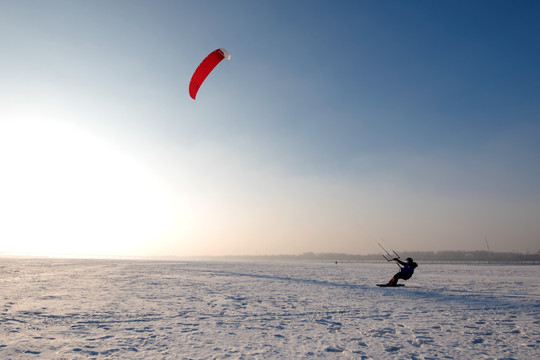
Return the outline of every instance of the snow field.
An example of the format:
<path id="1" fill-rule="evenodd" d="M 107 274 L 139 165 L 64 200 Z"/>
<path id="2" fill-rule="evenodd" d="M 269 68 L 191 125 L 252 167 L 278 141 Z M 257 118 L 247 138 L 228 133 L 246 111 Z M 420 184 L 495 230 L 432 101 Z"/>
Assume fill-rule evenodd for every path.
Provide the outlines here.
<path id="1" fill-rule="evenodd" d="M 71 359 L 97 358 L 162 359 L 287 359 L 295 358 L 412 359 L 540 359 L 540 266 L 521 266 L 421 265 L 403 288 L 376 288 L 375 283 L 387 281 L 398 268 L 387 264 L 347 263 L 173 262 L 89 260 L 2 259 L 0 265 L 0 358 Z"/>

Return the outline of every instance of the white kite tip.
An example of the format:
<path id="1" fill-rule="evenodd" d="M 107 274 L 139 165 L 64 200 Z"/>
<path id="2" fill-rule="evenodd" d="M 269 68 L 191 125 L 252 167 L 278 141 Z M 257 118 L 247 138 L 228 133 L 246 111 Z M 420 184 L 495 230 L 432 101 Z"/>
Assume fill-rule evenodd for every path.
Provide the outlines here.
<path id="1" fill-rule="evenodd" d="M 224 48 L 220 48 L 220 50 L 221 50 L 223 54 L 225 59 L 230 60 L 231 56 L 229 52 L 225 49 Z"/>

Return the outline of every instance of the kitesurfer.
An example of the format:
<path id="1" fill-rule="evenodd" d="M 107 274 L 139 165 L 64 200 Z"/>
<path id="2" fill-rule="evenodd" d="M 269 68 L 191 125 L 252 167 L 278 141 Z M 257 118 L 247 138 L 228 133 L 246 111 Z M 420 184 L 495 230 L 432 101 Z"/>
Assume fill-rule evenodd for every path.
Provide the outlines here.
<path id="1" fill-rule="evenodd" d="M 405 263 L 397 258 L 392 259 L 396 261 L 401 268 L 400 272 L 396 273 L 390 281 L 385 286 L 397 286 L 398 280 L 401 279 L 406 280 L 410 279 L 413 274 L 415 269 L 419 265 L 411 258 L 407 258 Z"/>

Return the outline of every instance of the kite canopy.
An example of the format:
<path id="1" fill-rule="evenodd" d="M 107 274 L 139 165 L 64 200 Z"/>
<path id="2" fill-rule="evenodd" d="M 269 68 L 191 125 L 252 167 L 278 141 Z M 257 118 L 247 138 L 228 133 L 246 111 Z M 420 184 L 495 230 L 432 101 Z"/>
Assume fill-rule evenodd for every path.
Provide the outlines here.
<path id="1" fill-rule="evenodd" d="M 219 63 L 224 59 L 230 60 L 231 56 L 225 49 L 221 48 L 215 50 L 208 55 L 199 65 L 192 76 L 189 86 L 189 93 L 191 97 L 195 100 L 198 91 L 200 87 L 206 78 Z"/>

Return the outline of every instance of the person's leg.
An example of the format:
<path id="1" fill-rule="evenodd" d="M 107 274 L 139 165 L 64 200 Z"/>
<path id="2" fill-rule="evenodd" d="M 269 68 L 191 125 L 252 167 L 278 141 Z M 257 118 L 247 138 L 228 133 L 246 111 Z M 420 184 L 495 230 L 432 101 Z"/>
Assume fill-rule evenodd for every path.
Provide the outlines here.
<path id="1" fill-rule="evenodd" d="M 387 285 L 390 286 L 396 286 L 399 278 L 400 273 L 398 273 L 394 275 L 393 278 L 389 281 Z"/>

